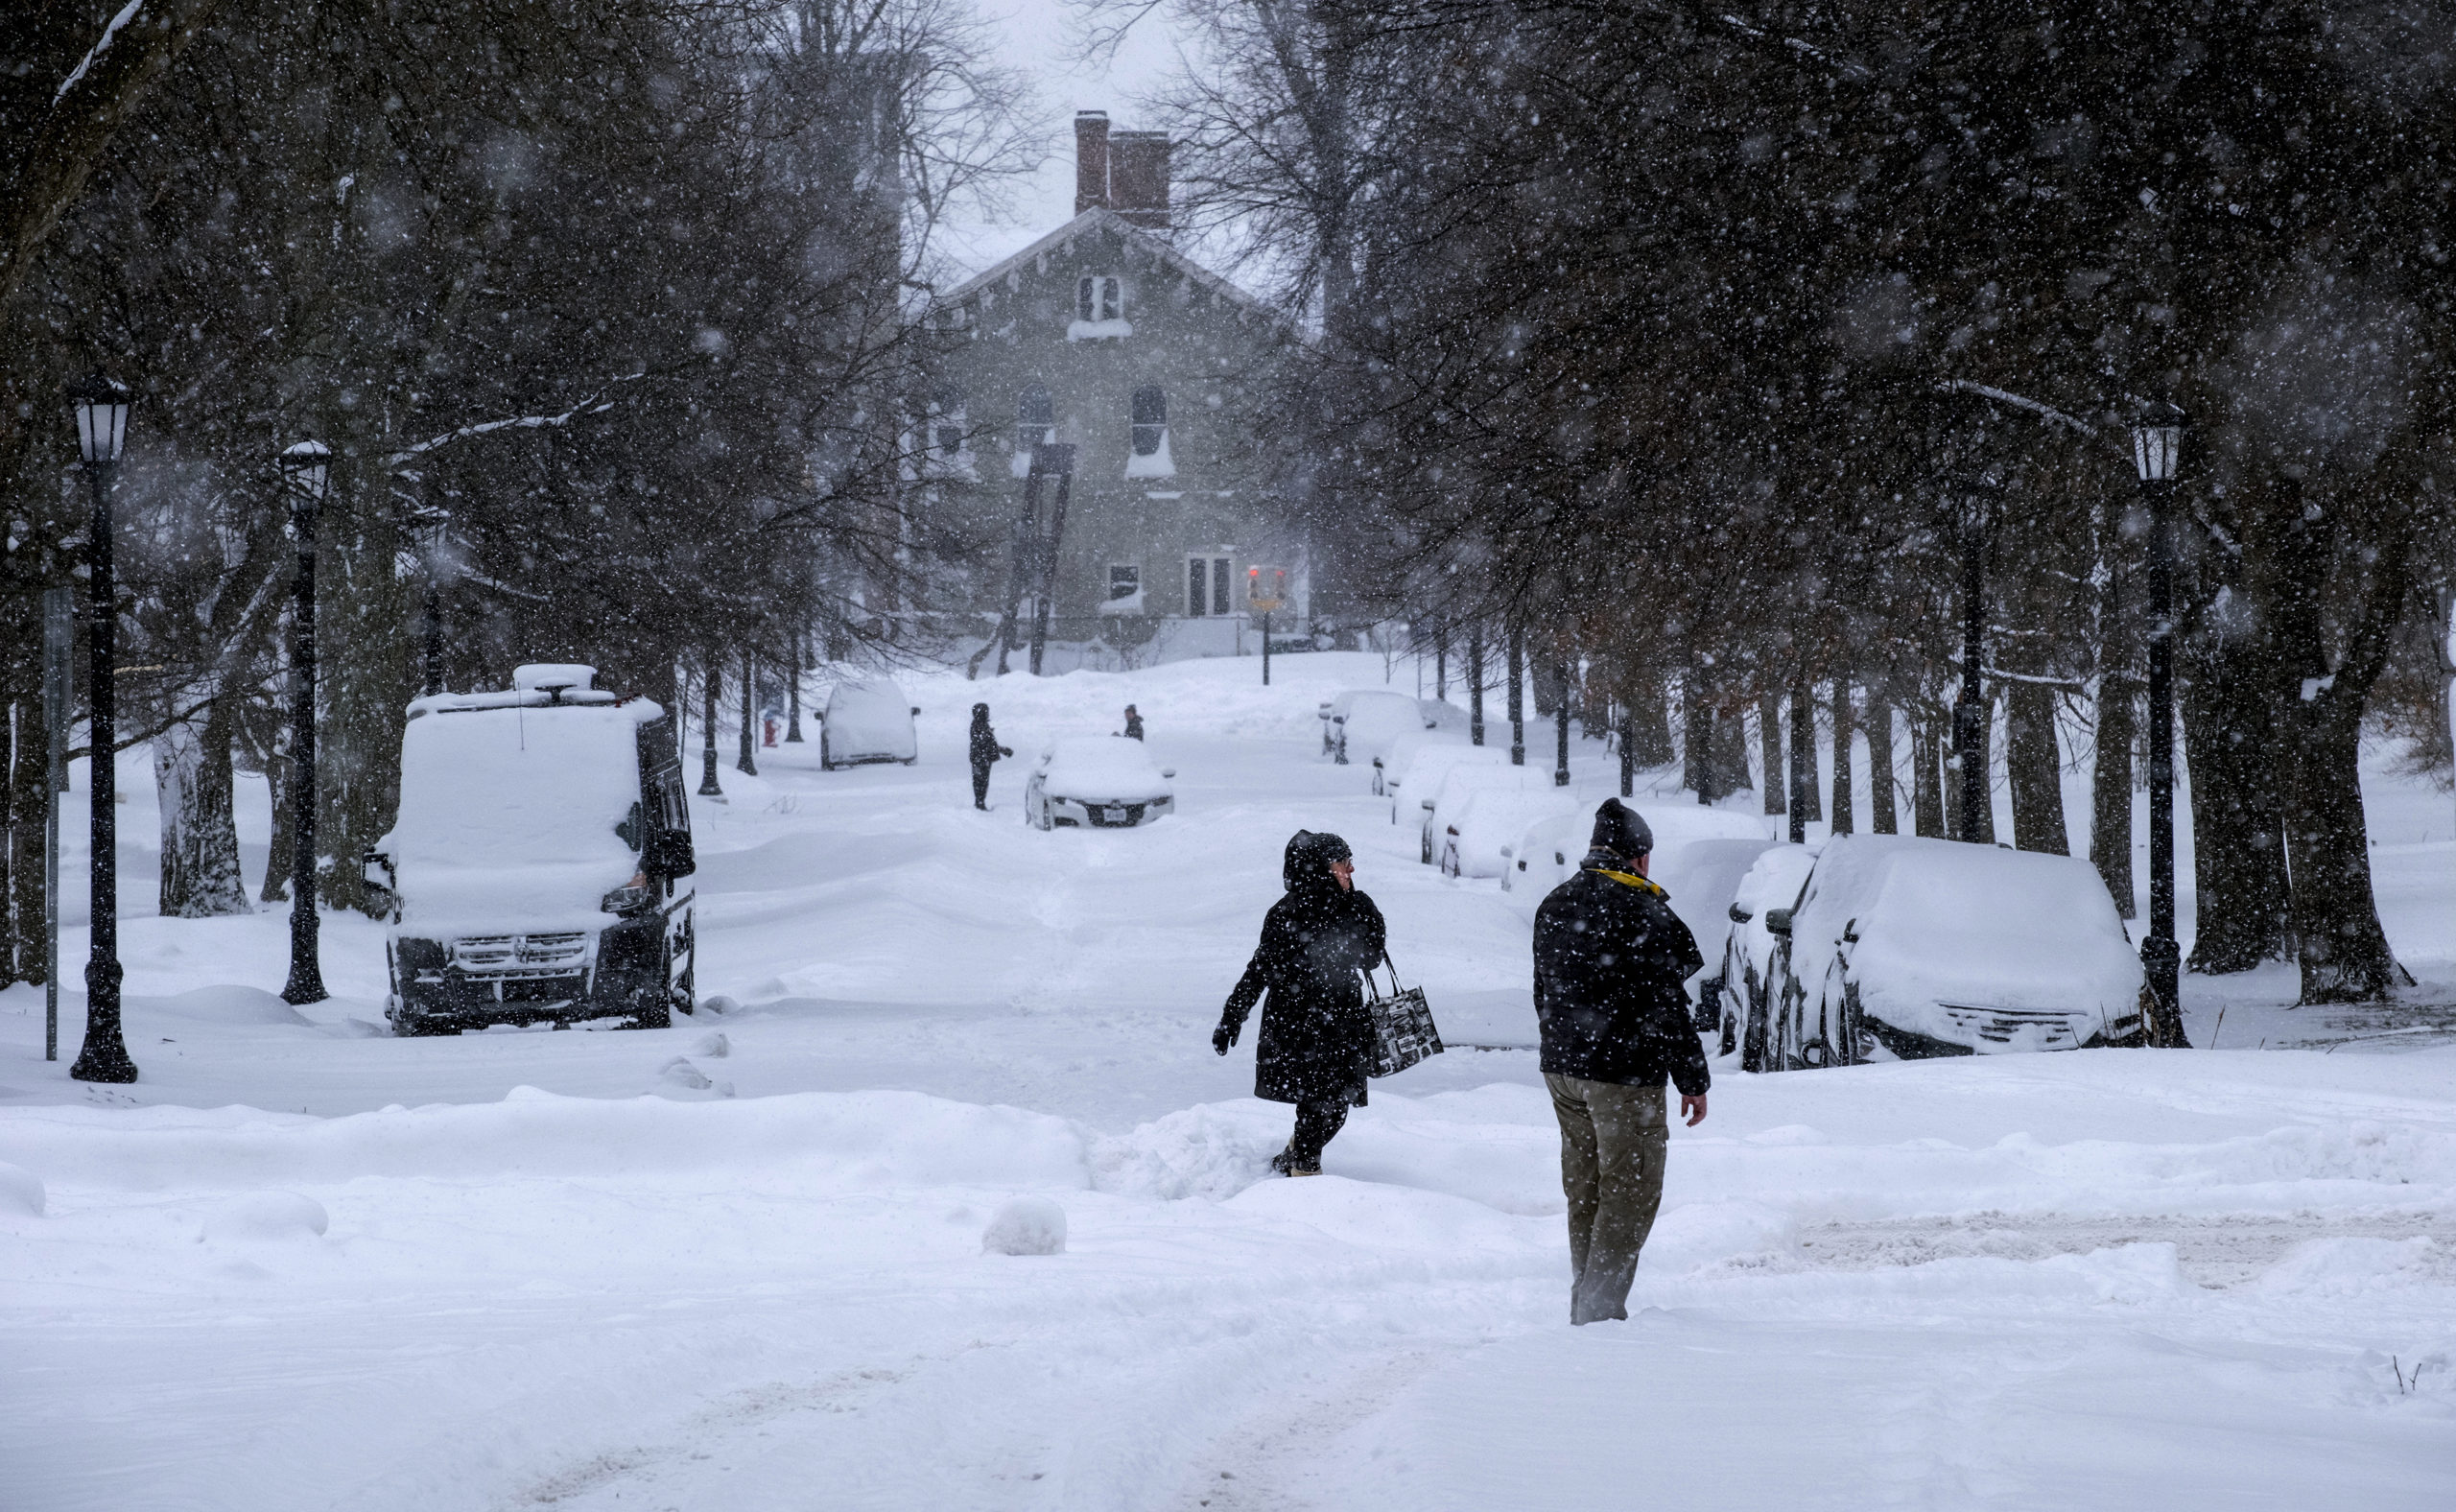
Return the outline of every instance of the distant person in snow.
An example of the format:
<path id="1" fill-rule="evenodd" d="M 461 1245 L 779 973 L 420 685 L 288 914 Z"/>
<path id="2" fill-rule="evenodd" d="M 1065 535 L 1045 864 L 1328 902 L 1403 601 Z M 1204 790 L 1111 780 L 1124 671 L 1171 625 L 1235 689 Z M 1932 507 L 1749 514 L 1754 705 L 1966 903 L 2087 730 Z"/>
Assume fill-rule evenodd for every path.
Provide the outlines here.
<path id="1" fill-rule="evenodd" d="M 1541 1066 L 1559 1122 L 1572 1274 L 1571 1323 L 1623 1318 L 1639 1257 L 1659 1209 L 1667 1155 L 1666 1075 L 1679 1087 L 1683 1119 L 1692 1127 L 1706 1117 L 1709 1073 L 1682 983 L 1703 964 L 1691 932 L 1670 910 L 1665 890 L 1646 877 L 1652 835 L 1641 815 L 1611 797 L 1596 811 L 1590 850 L 1576 874 L 1550 892 L 1538 909 L 1533 937 L 1534 997 L 1541 1036 Z"/>
<path id="2" fill-rule="evenodd" d="M 1144 738 L 1144 727 L 1142 720 L 1135 706 L 1129 703 L 1124 710 L 1124 737 L 1142 742 Z"/>
<path id="3" fill-rule="evenodd" d="M 969 740 L 969 751 L 976 809 L 985 810 L 991 768 L 1001 757 L 1012 757 L 1014 751 L 999 744 L 990 723 L 988 704 L 977 702 L 973 707 Z"/>
<path id="4" fill-rule="evenodd" d="M 1255 1096 L 1296 1105 L 1294 1130 L 1287 1146 L 1270 1164 L 1287 1176 L 1319 1175 L 1322 1149 L 1343 1125 L 1350 1106 L 1364 1106 L 1373 1030 L 1360 988 L 1365 971 L 1384 957 L 1384 920 L 1368 896 L 1353 887 L 1353 853 L 1337 836 L 1299 830 L 1287 846 L 1283 876 L 1286 893 L 1266 913 L 1258 950 L 1230 996 L 1214 1037 L 1215 1050 L 1224 1057 L 1257 1002 L 1267 994 L 1258 1037 Z"/>

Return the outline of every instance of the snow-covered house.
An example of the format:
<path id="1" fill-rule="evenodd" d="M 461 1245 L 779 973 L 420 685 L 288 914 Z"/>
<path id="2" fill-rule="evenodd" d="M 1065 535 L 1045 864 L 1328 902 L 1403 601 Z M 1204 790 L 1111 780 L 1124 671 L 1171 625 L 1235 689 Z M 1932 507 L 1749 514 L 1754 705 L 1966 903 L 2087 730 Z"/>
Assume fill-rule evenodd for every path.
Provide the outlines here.
<path id="1" fill-rule="evenodd" d="M 1288 602 L 1273 625 L 1275 634 L 1302 627 L 1309 605 L 1301 542 L 1275 529 L 1246 425 L 1295 333 L 1273 310 L 1178 248 L 1169 223 L 1169 140 L 1164 132 L 1112 131 L 1102 111 L 1076 116 L 1077 214 L 1063 225 L 950 291 L 929 312 L 938 377 L 928 405 L 932 457 L 923 473 L 934 485 L 937 512 L 976 546 L 970 591 L 974 612 L 996 613 L 1010 590 L 1012 535 L 1035 442 L 1073 442 L 1076 459 L 1053 571 L 1052 638 L 1063 641 L 1099 640 L 1159 659 L 1259 650 L 1244 620 L 1251 569 L 1286 569 Z M 1038 517 L 1044 532 L 1051 522 L 1054 487 L 1045 489 Z"/>

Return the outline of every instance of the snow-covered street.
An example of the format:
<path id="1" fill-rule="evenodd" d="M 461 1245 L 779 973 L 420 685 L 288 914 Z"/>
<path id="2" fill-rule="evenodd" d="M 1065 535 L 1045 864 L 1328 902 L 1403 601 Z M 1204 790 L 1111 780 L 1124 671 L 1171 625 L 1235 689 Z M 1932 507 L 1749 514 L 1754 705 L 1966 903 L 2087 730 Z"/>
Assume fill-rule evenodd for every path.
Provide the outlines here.
<path id="1" fill-rule="evenodd" d="M 2456 1505 L 2456 1046 L 2441 1034 L 2354 1040 L 2240 983 L 2192 999 L 2192 1040 L 2212 1050 L 1986 1056 L 1756 1077 L 1718 1059 L 1709 1121 L 1674 1132 L 1665 1202 L 1622 1323 L 1570 1329 L 1556 1126 L 1534 1064 L 1526 896 L 1435 874 L 1359 769 L 1320 757 L 1315 700 L 1383 677 L 1380 656 L 1283 657 L 1266 691 L 1251 659 L 985 683 L 918 676 L 920 763 L 820 772 L 816 744 L 762 749 L 759 778 L 724 768 L 725 801 L 696 800 L 704 1008 L 667 1030 L 390 1036 L 380 928 L 327 916 L 324 1004 L 282 1004 L 287 916 L 160 920 L 135 846 L 124 867 L 131 1088 L 70 1082 L 83 996 L 64 997 L 61 1061 L 42 1061 L 39 990 L 0 994 L 0 1507 L 14 1508 L 1241 1508 L 2355 1507 L 2381 1512 Z M 1270 1177 L 1288 1110 L 1251 1099 L 1252 1038 L 1222 1061 L 1208 1035 L 1279 885 L 1279 850 L 1297 826 L 1339 832 L 1453 1049 L 1375 1088 L 1311 1182 Z M 1052 737 L 1116 730 L 1131 699 L 1176 780 L 1177 813 L 1138 830 L 1041 833 L 1020 822 L 1027 759 Z M 2398 955 L 2444 1004 L 2456 978 L 2456 851 L 2444 796 L 2415 784 L 2373 796 L 2381 910 Z M 1027 1194 L 1064 1208 L 1062 1256 L 983 1254 L 992 1215 Z M 997 768 L 990 815 L 970 808 L 961 736 L 976 697 L 1021 757 Z M 266 845 L 263 788 L 246 786 L 240 824 L 252 882 Z M 1576 790 L 1591 806 L 1615 777 L 1601 744 L 1579 743 Z M 151 842 L 150 785 L 128 780 L 123 836 Z M 75 910 L 61 954 L 73 983 L 85 940 Z"/>

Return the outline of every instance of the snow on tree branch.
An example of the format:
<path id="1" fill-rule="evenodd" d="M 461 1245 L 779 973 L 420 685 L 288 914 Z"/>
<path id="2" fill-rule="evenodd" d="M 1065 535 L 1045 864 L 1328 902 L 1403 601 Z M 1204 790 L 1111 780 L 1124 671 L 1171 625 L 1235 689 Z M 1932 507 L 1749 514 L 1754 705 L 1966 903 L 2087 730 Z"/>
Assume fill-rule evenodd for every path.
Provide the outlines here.
<path id="1" fill-rule="evenodd" d="M 612 408 L 612 401 L 603 397 L 606 390 L 602 390 L 559 414 L 508 417 L 477 423 L 437 435 L 387 457 L 387 466 L 399 467 L 419 457 L 459 441 L 508 429 L 533 429 L 562 427 L 579 416 L 602 413 Z M 617 384 L 631 382 L 646 376 L 645 370 L 611 381 Z"/>
<path id="2" fill-rule="evenodd" d="M 109 45 L 115 35 L 137 16 L 145 0 L 129 0 L 128 4 L 109 21 L 103 34 L 56 90 L 53 103 L 56 106 L 79 82 L 85 77 L 91 66 Z"/>

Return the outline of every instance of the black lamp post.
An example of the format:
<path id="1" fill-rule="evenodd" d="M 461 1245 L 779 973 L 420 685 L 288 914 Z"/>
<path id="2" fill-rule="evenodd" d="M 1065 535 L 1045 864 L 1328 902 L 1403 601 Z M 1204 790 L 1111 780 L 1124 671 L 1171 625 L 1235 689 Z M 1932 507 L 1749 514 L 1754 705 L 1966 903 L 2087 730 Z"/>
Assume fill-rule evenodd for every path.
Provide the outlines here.
<path id="1" fill-rule="evenodd" d="M 445 691 L 444 667 L 445 640 L 441 591 L 447 570 L 449 513 L 438 508 L 420 513 L 414 520 L 423 557 L 422 613 L 423 623 L 423 692 L 431 697 Z"/>
<path id="2" fill-rule="evenodd" d="M 1952 709 L 1955 757 L 1960 792 L 1958 840 L 1981 843 L 1989 829 L 1981 822 L 1990 802 L 1985 708 L 1982 684 L 1985 563 L 1996 503 L 2002 486 L 1992 475 L 1974 480 L 1965 491 L 1960 522 L 1963 561 L 1963 661 L 1961 693 Z"/>
<path id="3" fill-rule="evenodd" d="M 294 846 L 291 862 L 291 962 L 282 999 L 293 1005 L 322 1002 L 328 995 L 320 978 L 316 886 L 317 781 L 315 760 L 315 586 L 317 512 L 328 484 L 330 453 L 324 444 L 310 438 L 288 447 L 276 459 L 289 504 L 296 559 L 293 588 L 293 630 L 291 655 L 292 757 L 291 799 Z"/>
<path id="4" fill-rule="evenodd" d="M 2148 744 L 2150 921 L 2140 953 L 2152 999 L 2149 1030 L 2153 1044 L 2179 1046 L 2184 1043 L 2180 1013 L 2180 951 L 2176 936 L 2172 670 L 2174 626 L 2172 604 L 2173 552 L 2169 517 L 2185 421 L 2184 413 L 2170 404 L 2156 403 L 2144 411 L 2133 429 L 2137 472 L 2150 513 L 2148 677 Z"/>
<path id="5" fill-rule="evenodd" d="M 139 1074 L 125 1047 L 121 1020 L 122 967 L 116 956 L 115 780 L 115 595 L 109 475 L 122 455 L 132 394 L 124 383 L 96 373 L 67 390 L 77 418 L 81 458 L 91 480 L 92 503 L 88 534 L 89 745 L 91 833 L 89 959 L 85 970 L 88 1003 L 84 1042 L 69 1075 L 82 1081 L 123 1084 L 136 1082 Z"/>
<path id="6" fill-rule="evenodd" d="M 1559 672 L 1560 682 L 1556 696 L 1556 763 L 1553 777 L 1554 787 L 1570 786 L 1570 717 L 1569 702 L 1570 691 L 1577 683 L 1576 664 L 1572 661 L 1563 661 Z"/>

